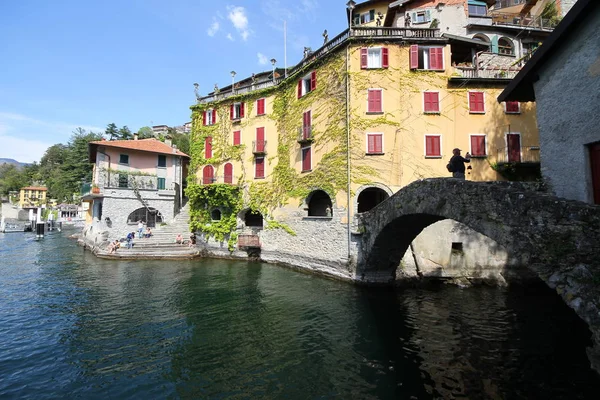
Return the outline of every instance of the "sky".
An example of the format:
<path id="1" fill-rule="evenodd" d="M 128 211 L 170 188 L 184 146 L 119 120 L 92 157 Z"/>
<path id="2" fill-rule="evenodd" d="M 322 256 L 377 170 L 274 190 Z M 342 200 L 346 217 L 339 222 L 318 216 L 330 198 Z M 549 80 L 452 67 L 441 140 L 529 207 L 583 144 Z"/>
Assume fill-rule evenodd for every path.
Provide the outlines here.
<path id="1" fill-rule="evenodd" d="M 301 60 L 304 45 L 317 50 L 323 43 L 322 30 L 327 29 L 331 39 L 347 27 L 345 0 L 111 0 L 93 1 L 71 0 L 0 0 L 0 158 L 11 158 L 23 162 L 39 161 L 47 148 L 54 144 L 67 143 L 77 127 L 103 133 L 108 124 L 113 122 L 120 127 L 126 125 L 134 132 L 143 126 L 160 125 L 179 126 L 190 120 L 190 106 L 195 103 L 194 83 L 198 83 L 201 96 L 211 92 L 215 84 L 223 87 L 231 84 L 231 70 L 236 71 L 236 81 L 248 77 L 253 73 L 271 70 L 271 58 L 277 59 L 277 67 L 284 67 L 284 20 L 287 26 L 287 66 L 293 65 Z"/>

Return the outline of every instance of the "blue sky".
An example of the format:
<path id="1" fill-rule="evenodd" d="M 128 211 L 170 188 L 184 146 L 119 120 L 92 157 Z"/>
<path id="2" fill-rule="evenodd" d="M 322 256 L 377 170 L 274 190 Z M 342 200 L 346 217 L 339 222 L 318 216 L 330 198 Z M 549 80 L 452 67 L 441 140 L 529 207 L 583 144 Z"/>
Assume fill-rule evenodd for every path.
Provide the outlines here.
<path id="1" fill-rule="evenodd" d="M 345 0 L 194 0 L 107 0 L 99 1 L 63 0 L 23 0 L 0 2 L 0 158 L 13 158 L 23 162 L 39 161 L 47 148 L 55 143 L 66 143 L 77 126 L 103 133 L 107 124 L 113 122 L 120 126 L 127 125 L 134 131 L 143 126 L 166 124 L 170 126 L 181 125 L 190 119 L 189 106 L 195 102 L 193 83 L 198 82 L 203 95 L 211 91 L 216 82 L 221 88 L 231 83 L 230 71 L 235 70 L 239 79 L 271 68 L 270 59 L 275 58 L 279 67 L 284 65 L 283 20 L 287 21 L 288 67 L 301 59 L 303 46 L 320 47 L 323 41 L 322 32 L 327 28 L 330 39 L 346 28 Z"/>

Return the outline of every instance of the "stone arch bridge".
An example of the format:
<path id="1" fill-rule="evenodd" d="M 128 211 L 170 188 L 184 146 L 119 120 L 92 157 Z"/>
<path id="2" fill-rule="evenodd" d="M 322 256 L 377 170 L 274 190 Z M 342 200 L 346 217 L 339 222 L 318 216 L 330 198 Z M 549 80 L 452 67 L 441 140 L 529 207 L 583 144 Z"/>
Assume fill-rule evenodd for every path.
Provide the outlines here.
<path id="1" fill-rule="evenodd" d="M 410 244 L 425 227 L 444 219 L 455 220 L 490 238 L 527 261 L 527 267 L 558 292 L 563 298 L 591 328 L 595 346 L 589 352 L 593 367 L 600 372 L 600 206 L 562 199 L 543 192 L 528 189 L 526 185 L 513 182 L 475 182 L 444 178 L 417 181 L 407 186 L 371 210 L 358 216 L 358 231 L 363 233 L 358 241 L 358 251 L 356 263 L 356 280 L 365 283 L 391 283 L 395 278 L 396 269 Z"/>

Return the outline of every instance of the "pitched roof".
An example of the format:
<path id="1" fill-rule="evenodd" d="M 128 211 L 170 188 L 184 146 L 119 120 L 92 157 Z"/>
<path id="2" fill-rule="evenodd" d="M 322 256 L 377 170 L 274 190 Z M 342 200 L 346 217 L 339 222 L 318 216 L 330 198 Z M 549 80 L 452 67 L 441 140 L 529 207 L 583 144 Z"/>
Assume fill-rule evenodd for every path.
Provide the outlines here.
<path id="1" fill-rule="evenodd" d="M 190 157 L 179 150 L 176 150 L 170 146 L 154 138 L 150 138 L 148 139 L 132 140 L 94 141 L 89 143 L 90 152 L 95 152 L 98 146 L 110 147 L 115 148 L 148 152 L 171 155 L 175 154 L 184 157 Z"/>
<path id="2" fill-rule="evenodd" d="M 532 57 L 498 97 L 498 102 L 509 101 L 535 101 L 535 94 L 533 84 L 539 79 L 538 74 L 538 70 L 548 61 L 552 59 L 552 55 L 556 50 L 562 46 L 573 46 L 574 42 L 568 39 L 573 30 L 581 26 L 583 20 L 588 16 L 592 15 L 591 11 L 600 4 L 597 0 L 578 0 L 552 33 L 536 51 Z"/>
<path id="3" fill-rule="evenodd" d="M 28 187 L 24 187 L 20 189 L 23 190 L 33 190 L 41 191 L 45 191 L 49 190 L 45 187 L 29 186 Z"/>

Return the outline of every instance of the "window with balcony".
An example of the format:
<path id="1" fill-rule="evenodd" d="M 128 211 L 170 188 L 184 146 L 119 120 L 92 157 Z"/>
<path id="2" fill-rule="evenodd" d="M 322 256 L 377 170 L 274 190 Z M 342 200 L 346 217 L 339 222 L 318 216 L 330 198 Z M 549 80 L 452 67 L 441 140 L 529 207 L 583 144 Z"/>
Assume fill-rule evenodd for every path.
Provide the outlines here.
<path id="1" fill-rule="evenodd" d="M 487 156 L 486 141 L 486 135 L 480 134 L 474 134 L 470 136 L 470 152 L 471 156 L 476 157 L 483 157 Z"/>
<path id="2" fill-rule="evenodd" d="M 301 130 L 300 128 L 299 142 L 303 143 L 304 142 L 310 142 L 312 138 L 312 115 L 311 110 L 310 110 L 303 113 L 303 120 Z"/>
<path id="3" fill-rule="evenodd" d="M 511 40 L 507 38 L 502 37 L 498 39 L 498 54 L 505 55 L 514 55 L 514 48 L 513 44 Z"/>
<path id="4" fill-rule="evenodd" d="M 165 190 L 166 188 L 166 178 L 157 178 L 157 189 L 160 190 Z"/>
<path id="5" fill-rule="evenodd" d="M 389 52 L 388 48 L 379 48 L 361 48 L 361 69 L 368 69 L 389 68 Z"/>
<path id="6" fill-rule="evenodd" d="M 120 154 L 119 159 L 119 164 L 129 165 L 129 155 L 125 154 Z"/>
<path id="7" fill-rule="evenodd" d="M 160 168 L 166 168 L 167 164 L 167 159 L 166 155 L 158 155 L 158 159 L 157 166 Z"/>
<path id="8" fill-rule="evenodd" d="M 363 13 L 355 13 L 353 16 L 353 25 L 359 25 L 368 23 L 375 20 L 375 10 L 373 9 Z"/>
<path id="9" fill-rule="evenodd" d="M 230 119 L 234 121 L 244 118 L 245 110 L 245 105 L 243 102 L 239 102 L 230 105 Z"/>
<path id="10" fill-rule="evenodd" d="M 367 154 L 375 155 L 379 154 L 383 154 L 383 133 L 367 133 Z"/>
<path id="11" fill-rule="evenodd" d="M 441 157 L 441 135 L 425 135 L 425 157 L 437 158 Z"/>
<path id="12" fill-rule="evenodd" d="M 485 2 L 476 0 L 468 0 L 468 7 L 469 17 L 483 17 L 487 16 L 487 5 Z"/>
<path id="13" fill-rule="evenodd" d="M 468 92 L 469 112 L 472 113 L 478 113 L 482 114 L 485 113 L 485 109 L 484 94 L 483 92 Z"/>
<path id="14" fill-rule="evenodd" d="M 316 74 L 315 70 L 298 81 L 297 92 L 297 97 L 300 98 L 313 91 L 316 89 L 317 81 Z"/>
<path id="15" fill-rule="evenodd" d="M 413 24 L 421 24 L 431 22 L 431 11 L 429 10 L 421 10 L 419 11 L 413 11 L 411 16 L 411 20 Z"/>
<path id="16" fill-rule="evenodd" d="M 203 112 L 203 125 L 207 126 L 208 125 L 212 125 L 216 123 L 216 110 L 212 109 L 210 109 Z"/>
<path id="17" fill-rule="evenodd" d="M 428 46 L 410 45 L 410 69 L 433 70 L 440 71 L 444 70 L 443 47 L 434 47 Z"/>
<path id="18" fill-rule="evenodd" d="M 424 102 L 424 113 L 434 113 L 432 114 L 440 113 L 439 92 L 423 92 Z"/>

